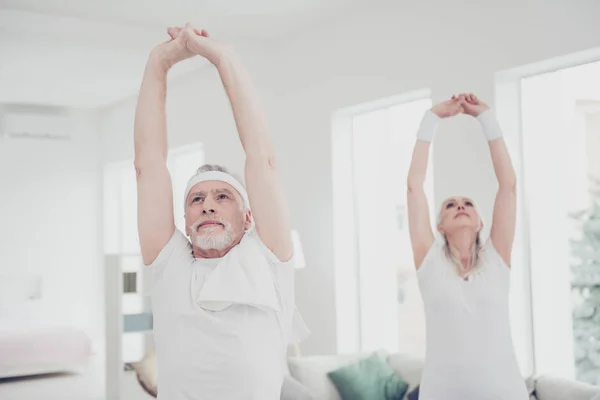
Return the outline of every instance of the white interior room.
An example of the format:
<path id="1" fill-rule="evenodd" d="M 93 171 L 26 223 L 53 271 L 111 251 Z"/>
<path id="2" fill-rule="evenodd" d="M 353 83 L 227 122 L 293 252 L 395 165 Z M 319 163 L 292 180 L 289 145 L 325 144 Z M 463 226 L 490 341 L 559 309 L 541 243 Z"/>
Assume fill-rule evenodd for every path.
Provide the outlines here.
<path id="1" fill-rule="evenodd" d="M 511 281 L 511 328 L 523 377 L 547 375 L 600 386 L 600 345 L 574 346 L 574 307 L 590 299 L 590 289 L 576 289 L 600 284 L 599 268 L 587 270 L 583 283 L 573 283 L 570 241 L 581 232 L 567 215 L 590 206 L 588 175 L 600 174 L 600 3 L 592 0 L 415 2 L 380 0 L 229 1 L 168 2 L 132 0 L 125 2 L 3 0 L 0 5 L 0 349 L 19 362 L 18 345 L 27 332 L 47 331 L 79 342 L 87 362 L 49 370 L 0 364 L 0 399 L 150 399 L 124 364 L 139 362 L 152 346 L 150 308 L 145 292 L 137 238 L 135 173 L 133 167 L 133 116 L 144 67 L 151 47 L 168 39 L 165 28 L 190 22 L 233 44 L 258 87 L 269 119 L 294 228 L 303 250 L 304 264 L 296 270 L 296 302 L 312 334 L 289 354 L 302 358 L 363 354 L 380 350 L 419 358 L 425 356 L 425 325 L 406 225 L 406 178 L 415 135 L 422 114 L 435 103 L 459 92 L 473 92 L 496 108 L 519 179 L 519 212 Z M 201 163 L 223 164 L 237 174 L 243 173 L 244 157 L 225 92 L 213 66 L 197 57 L 177 65 L 169 74 L 167 100 L 169 166 L 173 179 L 175 204 L 180 204 L 187 179 Z M 475 120 L 462 115 L 444 122 L 434 143 L 426 191 L 434 205 L 459 190 L 473 195 L 479 203 L 484 221 L 490 221 L 497 184 L 485 141 Z M 583 312 L 600 327 L 600 297 L 595 311 Z M 177 225 L 183 225 L 183 214 L 175 207 Z"/>

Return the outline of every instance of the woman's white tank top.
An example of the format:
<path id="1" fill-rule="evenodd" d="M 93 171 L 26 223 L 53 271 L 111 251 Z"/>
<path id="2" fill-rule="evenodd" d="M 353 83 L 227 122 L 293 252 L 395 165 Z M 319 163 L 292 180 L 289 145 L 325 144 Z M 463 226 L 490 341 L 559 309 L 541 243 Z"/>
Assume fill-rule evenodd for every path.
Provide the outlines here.
<path id="1" fill-rule="evenodd" d="M 444 241 L 436 239 L 417 272 L 420 290 L 424 305 L 426 322 L 426 356 L 420 391 L 420 400 L 527 400 L 528 396 L 524 379 L 520 373 L 510 331 L 509 298 L 510 270 L 489 240 L 485 243 L 480 252 L 480 269 L 466 280 L 458 275 L 454 266 L 444 253 Z"/>

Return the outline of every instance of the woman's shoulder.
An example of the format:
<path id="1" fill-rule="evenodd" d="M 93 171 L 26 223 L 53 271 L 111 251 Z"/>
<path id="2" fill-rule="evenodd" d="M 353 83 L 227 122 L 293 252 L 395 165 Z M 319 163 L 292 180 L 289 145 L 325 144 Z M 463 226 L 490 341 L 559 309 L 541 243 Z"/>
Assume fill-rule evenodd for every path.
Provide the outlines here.
<path id="1" fill-rule="evenodd" d="M 444 250 L 445 242 L 444 238 L 439 236 L 440 235 L 435 235 L 431 246 L 430 247 L 421 264 L 417 270 L 417 274 L 422 274 L 426 269 L 431 269 L 431 265 L 439 263 L 441 258 L 444 254 Z"/>
<path id="2" fill-rule="evenodd" d="M 480 250 L 481 256 L 487 264 L 488 263 L 501 266 L 508 270 L 510 269 L 506 263 L 496 249 L 494 245 L 491 237 L 488 237 L 484 242 Z"/>

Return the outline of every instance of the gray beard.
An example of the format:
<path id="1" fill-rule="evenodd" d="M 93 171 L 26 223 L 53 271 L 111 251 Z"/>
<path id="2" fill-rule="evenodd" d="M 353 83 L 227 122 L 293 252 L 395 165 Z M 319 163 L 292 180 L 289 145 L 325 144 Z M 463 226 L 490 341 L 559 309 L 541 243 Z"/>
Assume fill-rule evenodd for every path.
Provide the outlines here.
<path id="1" fill-rule="evenodd" d="M 198 235 L 193 238 L 194 244 L 199 248 L 203 250 L 217 250 L 221 251 L 227 248 L 233 244 L 234 240 L 232 233 L 229 230 L 218 234 L 212 234 L 208 233 L 202 236 Z"/>

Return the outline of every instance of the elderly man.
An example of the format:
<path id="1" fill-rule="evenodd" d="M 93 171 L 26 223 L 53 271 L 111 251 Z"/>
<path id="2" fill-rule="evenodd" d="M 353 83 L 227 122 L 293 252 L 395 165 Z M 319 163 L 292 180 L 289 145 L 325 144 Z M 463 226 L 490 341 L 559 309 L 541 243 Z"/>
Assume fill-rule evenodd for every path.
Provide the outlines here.
<path id="1" fill-rule="evenodd" d="M 151 292 L 154 316 L 154 331 L 158 363 L 158 397 L 170 400 L 247 399 L 265 400 L 279 399 L 285 366 L 285 355 L 288 344 L 306 334 L 307 330 L 295 307 L 293 257 L 289 212 L 275 162 L 273 146 L 262 110 L 249 78 L 231 48 L 188 24 L 182 28 L 168 28 L 171 40 L 155 47 L 149 57 L 139 94 L 135 117 L 134 138 L 138 193 L 138 226 L 143 262 L 151 268 L 152 282 Z M 217 68 L 231 104 L 240 139 L 246 155 L 245 174 L 247 189 L 222 167 L 208 165 L 200 167 L 186 187 L 185 206 L 186 234 L 175 228 L 171 179 L 166 166 L 167 148 L 165 105 L 166 75 L 175 63 L 197 55 L 204 57 Z"/>

